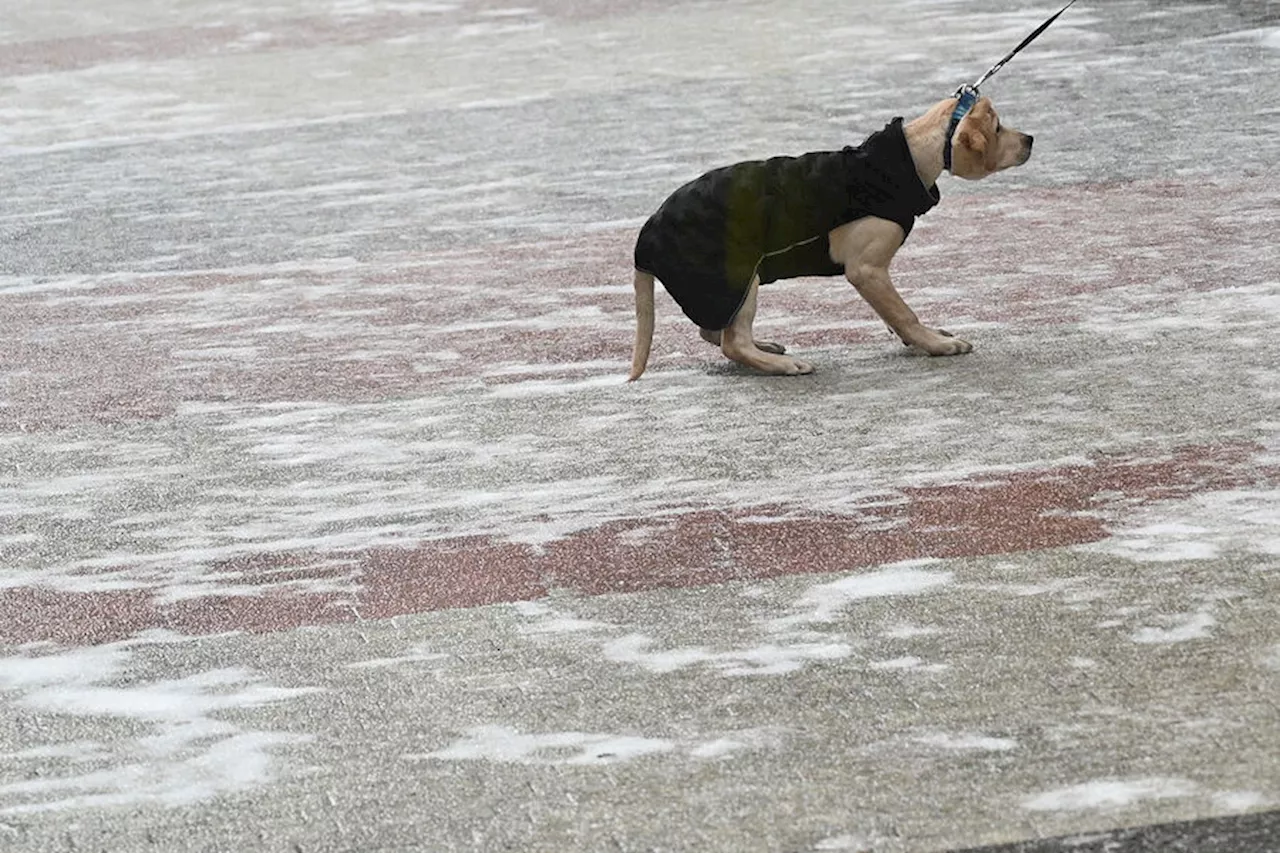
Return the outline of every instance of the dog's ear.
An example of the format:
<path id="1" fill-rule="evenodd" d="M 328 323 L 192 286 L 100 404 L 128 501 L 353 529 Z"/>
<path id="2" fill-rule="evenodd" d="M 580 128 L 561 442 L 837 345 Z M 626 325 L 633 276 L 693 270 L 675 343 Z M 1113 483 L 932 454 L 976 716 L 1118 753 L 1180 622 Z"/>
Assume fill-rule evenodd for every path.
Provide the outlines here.
<path id="1" fill-rule="evenodd" d="M 968 149 L 978 156 L 979 159 L 983 159 L 986 149 L 986 140 L 985 135 L 978 131 L 965 128 L 959 131 L 956 141 L 960 147 Z"/>
<path id="2" fill-rule="evenodd" d="M 954 136 L 952 173 L 956 176 L 972 180 L 978 180 L 996 171 L 998 144 L 994 134 L 988 134 L 987 127 L 994 124 L 989 100 L 983 97 L 961 122 Z"/>
<path id="3" fill-rule="evenodd" d="M 952 157 L 952 174 L 958 177 L 971 180 L 978 180 L 989 174 L 986 165 L 988 143 L 982 131 L 974 127 L 965 127 L 962 122 L 961 129 L 955 134 Z"/>

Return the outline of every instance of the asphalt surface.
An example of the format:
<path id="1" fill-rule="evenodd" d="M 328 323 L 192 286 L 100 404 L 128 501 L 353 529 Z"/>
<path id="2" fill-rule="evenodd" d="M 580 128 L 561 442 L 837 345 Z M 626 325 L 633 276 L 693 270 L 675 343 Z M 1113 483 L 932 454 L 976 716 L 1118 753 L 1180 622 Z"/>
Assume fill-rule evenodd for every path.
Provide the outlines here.
<path id="1" fill-rule="evenodd" d="M 1006 2 L 602 2 L 180 2 L 58 0 L 5 7 L 0 21 L 0 850 L 847 851 L 1280 851 L 1280 348 L 1280 9 L 1275 2 L 1080 2 L 985 87 L 1006 124 L 1037 136 L 1030 163 L 975 185 L 943 177 L 941 205 L 922 219 L 893 266 L 898 287 L 924 320 L 970 339 L 974 354 L 931 360 L 901 348 L 843 280 L 788 281 L 764 288 L 757 328 L 818 367 L 812 377 L 759 378 L 725 362 L 660 293 L 653 359 L 641 382 L 624 384 L 633 330 L 629 257 L 637 227 L 670 190 L 707 168 L 740 159 L 854 144 L 896 115 L 914 116 L 984 70 L 1054 9 Z"/>
<path id="2" fill-rule="evenodd" d="M 1228 853 L 1240 850 L 1274 850 L 1280 835 L 1280 813 L 1271 811 L 1123 829 L 968 850 L 964 853 L 1112 853 L 1155 853 L 1159 851 L 1185 851 L 1189 853 Z"/>

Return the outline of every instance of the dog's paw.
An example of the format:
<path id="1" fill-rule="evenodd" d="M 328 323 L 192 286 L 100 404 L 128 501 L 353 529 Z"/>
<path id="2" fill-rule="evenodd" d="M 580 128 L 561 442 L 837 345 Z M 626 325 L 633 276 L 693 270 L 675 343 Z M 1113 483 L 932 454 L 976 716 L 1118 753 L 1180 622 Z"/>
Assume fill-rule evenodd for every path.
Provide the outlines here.
<path id="1" fill-rule="evenodd" d="M 945 330 L 936 330 L 921 326 L 908 338 L 904 338 L 904 344 L 915 347 L 932 356 L 944 356 L 971 353 L 973 345 Z"/>
<path id="2" fill-rule="evenodd" d="M 787 359 L 792 363 L 786 371 L 785 375 L 805 375 L 813 373 L 814 369 L 810 363 L 794 359 Z"/>

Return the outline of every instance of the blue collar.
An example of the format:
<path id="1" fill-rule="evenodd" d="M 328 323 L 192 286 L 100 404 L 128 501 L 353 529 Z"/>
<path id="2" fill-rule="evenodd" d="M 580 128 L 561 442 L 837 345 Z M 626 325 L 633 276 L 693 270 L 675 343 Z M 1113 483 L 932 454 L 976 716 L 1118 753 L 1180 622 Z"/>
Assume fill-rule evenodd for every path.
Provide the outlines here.
<path id="1" fill-rule="evenodd" d="M 950 173 L 952 165 L 952 138 L 959 123 L 975 104 L 979 96 L 977 88 L 966 84 L 960 87 L 954 95 L 958 100 L 947 128 L 943 154 L 944 169 Z"/>

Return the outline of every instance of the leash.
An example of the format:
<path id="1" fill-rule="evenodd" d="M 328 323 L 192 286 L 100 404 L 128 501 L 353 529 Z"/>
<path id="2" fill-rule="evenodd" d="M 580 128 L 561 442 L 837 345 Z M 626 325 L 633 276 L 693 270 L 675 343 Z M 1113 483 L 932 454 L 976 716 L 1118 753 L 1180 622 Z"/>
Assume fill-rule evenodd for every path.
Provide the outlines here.
<path id="1" fill-rule="evenodd" d="M 1040 35 L 1062 14 L 1077 1 L 1070 0 L 1065 6 L 1042 23 L 1011 51 L 983 74 L 975 83 L 962 85 L 953 96 L 959 99 L 950 121 L 944 146 L 944 169 L 951 171 L 952 137 L 958 124 L 971 109 L 978 99 L 980 86 Z"/>
<path id="2" fill-rule="evenodd" d="M 989 78 L 997 72 L 1018 53 L 1026 47 L 1048 28 L 1057 18 L 1073 5 L 1076 0 L 1071 0 L 1064 7 L 1045 21 L 1031 33 L 1016 47 L 1008 54 L 994 65 L 971 86 L 975 91 Z"/>

